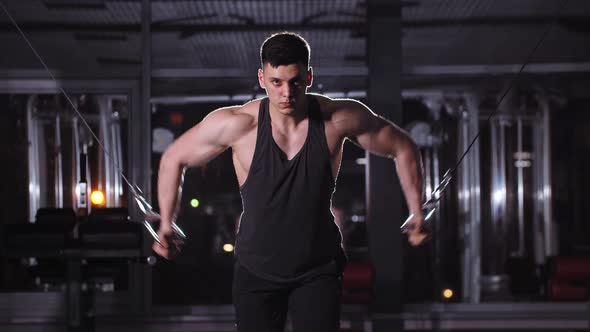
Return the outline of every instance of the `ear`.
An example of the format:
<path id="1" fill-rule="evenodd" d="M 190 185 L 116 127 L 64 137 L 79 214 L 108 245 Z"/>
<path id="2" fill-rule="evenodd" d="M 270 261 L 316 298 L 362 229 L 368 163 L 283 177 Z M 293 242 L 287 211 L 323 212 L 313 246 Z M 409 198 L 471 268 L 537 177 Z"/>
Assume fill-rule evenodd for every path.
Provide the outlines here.
<path id="1" fill-rule="evenodd" d="M 265 85 L 264 81 L 263 70 L 259 68 L 258 71 L 258 80 L 259 84 L 262 89 L 265 89 Z"/>
<path id="2" fill-rule="evenodd" d="M 313 70 L 311 66 L 310 66 L 307 72 L 307 80 L 306 85 L 307 87 L 311 87 L 313 82 Z"/>

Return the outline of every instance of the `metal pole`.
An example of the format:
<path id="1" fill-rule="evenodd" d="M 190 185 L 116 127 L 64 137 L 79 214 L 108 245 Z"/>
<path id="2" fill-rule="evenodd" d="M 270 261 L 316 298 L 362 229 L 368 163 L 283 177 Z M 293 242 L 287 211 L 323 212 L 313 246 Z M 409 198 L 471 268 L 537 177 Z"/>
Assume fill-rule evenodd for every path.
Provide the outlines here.
<path id="1" fill-rule="evenodd" d="M 54 154 L 55 162 L 55 181 L 54 185 L 55 191 L 55 208 L 63 208 L 63 180 L 62 157 L 61 130 L 61 122 L 58 109 L 56 109 L 55 122 L 55 156 Z"/>
<path id="2" fill-rule="evenodd" d="M 41 194 L 40 196 L 41 189 L 39 167 L 39 155 L 38 124 L 34 112 L 34 106 L 37 99 L 37 95 L 30 95 L 27 101 L 27 134 L 29 146 L 28 151 L 29 198 L 29 222 L 34 222 L 36 213 L 41 204 Z"/>
<path id="3" fill-rule="evenodd" d="M 557 236 L 555 230 L 555 226 L 553 222 L 552 207 L 551 173 L 551 148 L 550 111 L 550 107 L 546 97 L 539 97 L 542 114 L 542 182 L 543 208 L 543 214 L 546 239 L 546 255 L 553 256 L 558 253 Z"/>
<path id="4" fill-rule="evenodd" d="M 518 249 L 518 255 L 522 257 L 525 255 L 525 242 L 524 199 L 524 188 L 523 167 L 522 163 L 517 166 L 517 187 L 518 209 L 518 236 L 519 240 Z M 523 126 L 522 119 L 519 115 L 517 118 L 517 146 L 518 156 L 517 161 L 521 161 L 523 156 Z"/>
<path id="5" fill-rule="evenodd" d="M 470 239 L 472 235 L 471 229 L 472 225 L 469 219 L 470 208 L 469 173 L 469 159 L 466 159 L 464 167 L 459 168 L 459 175 L 458 180 L 459 184 L 458 195 L 460 213 L 459 214 L 461 220 L 463 233 L 459 235 L 463 238 L 462 268 L 462 302 L 470 302 L 471 286 L 471 280 L 472 276 L 471 269 L 472 264 L 471 260 L 472 252 L 471 243 Z M 458 123 L 458 136 L 459 142 L 457 151 L 459 156 L 468 148 L 469 140 L 469 114 L 466 110 L 462 110 L 460 119 Z"/>
<path id="6" fill-rule="evenodd" d="M 373 314 L 373 332 L 389 331 L 402 331 L 402 322 L 398 314 L 401 310 L 401 295 L 403 288 L 403 255 L 391 255 L 401 251 L 403 238 L 398 229 L 404 219 L 403 204 L 403 195 L 395 174 L 395 166 L 391 160 L 367 154 L 366 175 L 366 195 L 369 244 L 371 259 L 376 271 L 375 286 L 375 295 L 371 307 Z M 401 124 L 401 22 L 401 0 L 368 0 L 367 5 L 367 20 L 368 36 L 367 41 L 368 87 L 367 94 L 369 106 L 378 114 L 396 123 Z"/>
<path id="7" fill-rule="evenodd" d="M 111 129 L 111 133 L 113 145 L 113 156 L 115 163 L 121 167 L 123 158 L 122 157 L 121 135 L 119 118 L 119 114 L 113 114 L 112 124 Z M 123 195 L 123 185 L 122 181 L 121 174 L 115 170 L 113 176 L 113 195 L 114 193 L 113 202 L 113 207 L 119 207 L 120 205 L 121 196 Z"/>
<path id="8" fill-rule="evenodd" d="M 133 168 L 139 172 L 133 174 L 134 183 L 143 188 L 149 201 L 152 193 L 151 186 L 151 105 L 150 101 L 151 95 L 151 80 L 152 60 L 151 27 L 152 15 L 151 0 L 142 0 L 141 13 L 142 13 L 141 26 L 141 50 L 142 56 L 141 89 L 141 95 L 140 110 L 134 114 L 139 118 L 133 120 L 135 123 L 135 129 L 139 135 L 132 137 L 131 142 L 137 144 L 133 149 L 140 149 L 137 152 L 139 164 L 135 164 Z M 149 311 L 151 307 L 151 269 L 141 264 L 134 264 L 131 266 L 130 277 L 136 276 L 142 279 L 130 284 L 134 285 L 132 290 L 137 308 L 141 311 Z M 143 242 L 149 247 L 149 240 Z M 143 239 L 149 239 L 148 235 Z"/>
<path id="9" fill-rule="evenodd" d="M 545 242 L 548 235 L 545 231 L 542 220 L 541 221 L 543 212 L 542 209 L 543 198 L 542 179 L 542 129 L 541 130 L 542 123 L 541 116 L 539 113 L 537 118 L 534 122 L 533 131 L 533 148 L 534 154 L 533 165 L 533 184 L 534 188 L 533 219 L 532 217 L 535 246 L 535 262 L 539 265 L 545 264 L 546 258 L 549 254 L 546 250 Z"/>
<path id="10" fill-rule="evenodd" d="M 141 121 L 141 144 L 137 147 L 140 147 L 142 156 L 141 160 L 146 163 L 142 167 L 141 181 L 134 182 L 140 185 L 149 196 L 151 194 L 150 175 L 151 164 L 149 163 L 151 150 L 151 105 L 150 101 L 151 95 L 151 79 L 152 63 L 151 22 L 152 18 L 151 5 L 151 0 L 142 0 L 141 41 L 142 62 L 141 83 L 141 119 L 137 119 Z"/>
<path id="11" fill-rule="evenodd" d="M 440 209 L 436 209 L 433 222 L 433 227 L 432 231 L 434 236 L 433 241 L 433 246 L 434 254 L 433 252 L 434 270 L 433 281 L 435 300 L 436 301 L 440 298 L 440 294 L 442 287 L 443 270 L 442 257 L 443 253 L 442 238 L 442 230 Z M 430 172 L 432 172 L 432 180 L 434 185 L 440 183 L 438 148 L 435 142 L 432 146 L 430 150 L 432 160 L 432 164 Z"/>
<path id="12" fill-rule="evenodd" d="M 81 148 L 80 144 L 80 135 L 78 123 L 78 119 L 75 115 L 72 119 L 72 146 L 73 156 L 72 160 L 73 174 L 72 189 L 73 201 L 73 207 L 75 211 L 78 211 L 80 207 L 79 205 L 77 189 L 81 179 L 80 164 L 81 160 L 80 159 Z M 72 100 L 77 108 L 77 99 Z"/>
<path id="13" fill-rule="evenodd" d="M 469 212 L 468 216 L 469 222 L 469 237 L 465 242 L 469 241 L 470 265 L 470 270 L 469 303 L 479 303 L 481 295 L 481 216 L 481 196 L 480 192 L 481 188 L 480 179 L 480 155 L 479 140 L 472 146 L 472 151 L 467 157 L 467 164 L 463 167 L 467 169 L 469 184 Z M 465 99 L 468 115 L 468 136 L 470 141 L 479 131 L 479 100 L 474 94 L 466 94 Z"/>
<path id="14" fill-rule="evenodd" d="M 99 135 L 104 147 L 114 159 L 113 146 L 113 142 L 111 138 L 110 131 L 111 122 L 110 120 L 112 112 L 110 106 L 111 100 L 106 96 L 99 96 L 97 99 L 99 110 Z M 107 157 L 105 153 L 100 153 L 99 158 L 98 189 L 104 191 L 105 197 L 105 207 L 113 207 L 112 203 L 113 201 L 113 187 L 112 182 L 113 172 L 116 170 L 111 159 Z"/>

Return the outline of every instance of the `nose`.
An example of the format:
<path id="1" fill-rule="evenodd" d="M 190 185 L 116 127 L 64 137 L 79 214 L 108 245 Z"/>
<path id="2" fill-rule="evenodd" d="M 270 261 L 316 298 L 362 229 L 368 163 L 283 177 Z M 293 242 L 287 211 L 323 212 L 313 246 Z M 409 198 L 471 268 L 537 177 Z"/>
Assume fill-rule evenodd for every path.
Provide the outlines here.
<path id="1" fill-rule="evenodd" d="M 281 95 L 283 97 L 287 99 L 288 99 L 293 95 L 294 87 L 290 84 L 284 84 L 282 88 Z"/>
<path id="2" fill-rule="evenodd" d="M 294 83 L 289 83 L 291 84 L 286 84 L 283 88 L 282 97 L 283 97 L 290 100 L 297 96 L 298 92 L 299 94 L 300 87 L 298 84 Z"/>

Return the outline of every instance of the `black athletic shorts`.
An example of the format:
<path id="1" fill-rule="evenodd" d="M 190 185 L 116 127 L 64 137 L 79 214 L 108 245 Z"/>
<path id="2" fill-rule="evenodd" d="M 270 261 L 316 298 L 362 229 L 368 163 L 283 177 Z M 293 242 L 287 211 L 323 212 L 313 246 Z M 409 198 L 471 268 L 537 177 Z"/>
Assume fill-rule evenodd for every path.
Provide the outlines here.
<path id="1" fill-rule="evenodd" d="M 339 331 L 341 304 L 341 271 L 335 263 L 331 263 L 296 281 L 283 282 L 271 281 L 256 276 L 238 263 L 235 263 L 233 286 L 233 298 L 235 307 L 237 332 L 284 332 L 288 313 L 294 332 L 335 332 Z"/>

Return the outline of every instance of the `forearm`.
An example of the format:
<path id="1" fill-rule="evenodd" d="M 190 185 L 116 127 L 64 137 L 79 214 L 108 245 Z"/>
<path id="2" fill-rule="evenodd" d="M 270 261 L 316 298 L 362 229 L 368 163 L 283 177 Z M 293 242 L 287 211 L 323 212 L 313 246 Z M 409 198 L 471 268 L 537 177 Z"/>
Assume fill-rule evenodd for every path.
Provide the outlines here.
<path id="1" fill-rule="evenodd" d="M 180 200 L 180 195 L 184 174 L 184 165 L 172 156 L 170 154 L 164 153 L 161 159 L 158 174 L 158 201 L 160 210 L 161 222 L 161 227 L 165 228 L 170 227 L 175 218 L 177 207 Z"/>
<path id="2" fill-rule="evenodd" d="M 399 152 L 395 157 L 396 167 L 401 186 L 404 193 L 409 212 L 415 214 L 421 213 L 421 209 L 423 196 L 423 171 L 421 157 L 418 147 L 412 143 L 408 143 L 406 148 Z"/>

